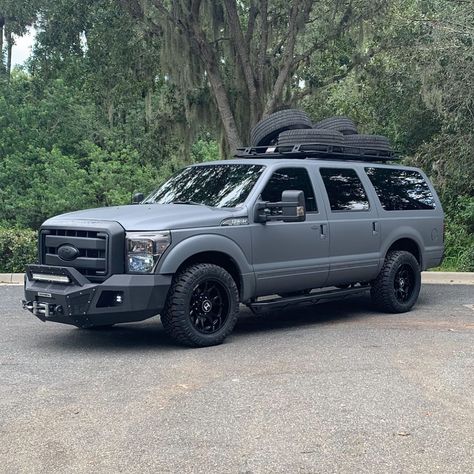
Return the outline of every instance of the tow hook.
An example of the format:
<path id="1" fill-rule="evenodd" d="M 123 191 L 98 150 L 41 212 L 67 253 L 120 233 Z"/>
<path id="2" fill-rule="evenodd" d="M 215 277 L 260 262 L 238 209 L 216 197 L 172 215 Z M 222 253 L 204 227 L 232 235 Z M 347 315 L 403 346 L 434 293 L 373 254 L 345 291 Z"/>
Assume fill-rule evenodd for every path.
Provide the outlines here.
<path id="1" fill-rule="evenodd" d="M 23 309 L 28 310 L 38 317 L 47 319 L 52 316 L 59 314 L 63 314 L 63 308 L 61 305 L 57 305 L 49 303 L 44 303 L 36 301 L 30 301 L 22 300 Z"/>

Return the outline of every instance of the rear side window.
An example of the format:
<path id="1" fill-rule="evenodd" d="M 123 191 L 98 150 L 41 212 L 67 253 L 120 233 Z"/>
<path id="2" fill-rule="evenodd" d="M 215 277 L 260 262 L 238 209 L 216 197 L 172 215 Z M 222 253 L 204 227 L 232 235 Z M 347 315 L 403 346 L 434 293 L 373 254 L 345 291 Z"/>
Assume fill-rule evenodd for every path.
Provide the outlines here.
<path id="1" fill-rule="evenodd" d="M 364 187 L 357 174 L 354 169 L 321 168 L 320 172 L 328 195 L 331 208 L 332 211 L 367 211 L 370 207 L 369 202 Z"/>
<path id="2" fill-rule="evenodd" d="M 264 189 L 261 196 L 263 201 L 273 202 L 277 202 L 281 201 L 283 191 L 290 190 L 304 191 L 307 212 L 317 212 L 317 207 L 313 188 L 307 170 L 303 168 L 283 168 L 274 172 Z"/>
<path id="3" fill-rule="evenodd" d="M 435 208 L 435 202 L 432 194 L 425 180 L 419 172 L 409 170 L 382 168 L 366 168 L 366 172 L 374 187 L 383 208 L 388 211 L 407 210 L 427 210 Z"/>

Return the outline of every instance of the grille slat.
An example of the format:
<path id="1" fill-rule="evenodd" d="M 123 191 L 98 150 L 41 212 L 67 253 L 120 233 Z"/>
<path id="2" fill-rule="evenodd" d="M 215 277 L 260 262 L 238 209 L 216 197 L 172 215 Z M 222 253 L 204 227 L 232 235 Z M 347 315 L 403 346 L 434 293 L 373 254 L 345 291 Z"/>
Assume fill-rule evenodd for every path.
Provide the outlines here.
<path id="1" fill-rule="evenodd" d="M 65 236 L 51 235 L 46 235 L 45 242 L 46 240 L 46 246 L 50 248 L 57 248 L 65 244 L 69 244 L 73 245 L 79 249 L 88 249 L 105 250 L 106 246 L 106 240 L 102 238 L 92 237 Z"/>
<path id="2" fill-rule="evenodd" d="M 56 255 L 50 254 L 46 254 L 46 264 L 54 266 L 71 266 L 81 271 L 81 269 L 94 269 L 102 271 L 106 271 L 106 263 L 105 259 L 93 258 L 80 257 L 76 258 L 73 262 L 66 262 Z"/>
<path id="3" fill-rule="evenodd" d="M 108 272 L 107 257 L 108 251 L 108 234 L 101 231 L 97 231 L 73 229 L 45 229 L 42 235 L 42 263 L 47 265 L 58 266 L 64 266 L 76 268 L 79 272 L 91 279 L 91 281 L 104 279 Z M 58 254 L 59 248 L 66 244 L 72 245 L 77 248 L 79 252 L 79 256 L 71 261 L 66 261 L 61 259 Z"/>

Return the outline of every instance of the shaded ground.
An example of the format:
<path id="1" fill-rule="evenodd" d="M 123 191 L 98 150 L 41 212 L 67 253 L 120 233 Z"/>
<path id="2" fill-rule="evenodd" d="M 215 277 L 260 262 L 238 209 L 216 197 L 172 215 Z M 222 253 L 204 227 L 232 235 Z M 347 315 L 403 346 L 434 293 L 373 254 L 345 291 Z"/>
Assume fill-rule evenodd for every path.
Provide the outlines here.
<path id="1" fill-rule="evenodd" d="M 471 472 L 474 461 L 474 305 L 474 286 L 425 285 L 416 310 L 404 315 L 382 315 L 371 310 L 366 296 L 254 318 L 246 310 L 234 333 L 223 346 L 197 350 L 178 348 L 165 336 L 157 319 L 141 324 L 126 325 L 99 332 L 89 332 L 50 323 L 44 324 L 20 309 L 21 287 L 0 286 L 0 472 L 111 472 L 246 472 L 326 473 L 331 472 Z"/>

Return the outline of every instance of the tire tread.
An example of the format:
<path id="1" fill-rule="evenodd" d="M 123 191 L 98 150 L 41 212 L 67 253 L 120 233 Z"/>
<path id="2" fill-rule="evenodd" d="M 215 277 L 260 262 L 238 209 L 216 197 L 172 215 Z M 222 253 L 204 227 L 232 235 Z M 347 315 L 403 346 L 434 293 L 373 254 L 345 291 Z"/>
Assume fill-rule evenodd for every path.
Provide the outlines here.
<path id="1" fill-rule="evenodd" d="M 390 251 L 386 257 L 382 268 L 376 279 L 372 282 L 371 293 L 372 302 L 379 310 L 390 313 L 398 313 L 408 311 L 414 303 L 408 308 L 404 308 L 394 300 L 393 289 L 389 283 L 390 279 L 390 275 L 396 262 L 404 256 L 409 255 L 416 263 L 416 267 L 419 272 L 419 268 L 415 258 L 411 253 L 401 250 L 397 251 Z M 419 291 L 419 281 L 418 283 L 418 293 Z"/>
<path id="2" fill-rule="evenodd" d="M 232 332 L 238 317 L 238 292 L 237 287 L 233 279 L 229 273 L 221 267 L 213 264 L 201 263 L 186 267 L 182 272 L 175 276 L 166 301 L 165 308 L 161 316 L 162 324 L 167 334 L 179 343 L 187 346 L 196 347 L 202 347 L 220 344 Z M 187 320 L 189 317 L 186 306 L 186 302 L 192 281 L 196 278 L 196 274 L 204 272 L 219 272 L 223 280 L 227 280 L 234 299 L 237 303 L 235 307 L 228 316 L 228 323 L 223 331 L 216 337 L 208 338 L 195 332 Z"/>

